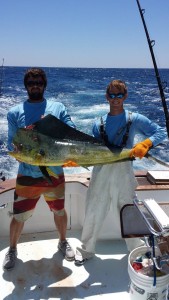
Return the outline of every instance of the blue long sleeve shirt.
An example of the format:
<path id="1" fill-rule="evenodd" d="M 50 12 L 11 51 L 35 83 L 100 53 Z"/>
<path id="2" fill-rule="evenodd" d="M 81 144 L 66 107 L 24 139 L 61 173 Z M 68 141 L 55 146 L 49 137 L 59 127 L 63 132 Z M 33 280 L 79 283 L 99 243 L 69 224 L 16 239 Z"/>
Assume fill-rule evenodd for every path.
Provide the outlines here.
<path id="1" fill-rule="evenodd" d="M 133 113 L 130 113 L 131 117 L 130 118 L 132 123 L 131 124 L 129 132 L 129 136 L 125 147 L 130 149 L 133 147 L 136 134 L 140 134 L 142 136 L 142 140 L 148 138 L 152 141 L 154 147 L 155 146 L 157 145 L 161 142 L 167 137 L 167 134 L 165 129 L 161 127 L 157 124 L 151 121 L 146 117 L 138 113 L 131 112 Z M 121 146 L 124 134 L 125 134 L 126 130 L 126 126 L 129 119 L 129 111 L 128 110 L 124 110 L 121 114 L 113 116 L 108 114 L 107 114 L 102 117 L 105 131 L 108 137 L 108 142 L 117 146 Z M 93 134 L 97 139 L 101 139 L 100 130 L 101 121 L 99 118 L 95 123 L 93 127 Z"/>
<path id="2" fill-rule="evenodd" d="M 15 135 L 18 128 L 24 128 L 30 125 L 39 120 L 46 115 L 51 114 L 59 119 L 68 125 L 75 128 L 75 126 L 67 112 L 65 107 L 61 102 L 47 101 L 45 98 L 42 102 L 38 103 L 33 103 L 26 101 L 10 109 L 7 115 L 8 125 L 8 148 L 11 152 L 13 149 L 12 141 Z M 22 175 L 35 177 L 35 178 L 43 176 L 39 168 L 38 167 L 23 163 L 19 163 L 18 174 L 22 174 Z M 49 171 L 57 175 L 63 174 L 63 168 L 59 166 L 54 167 L 49 167 Z"/>

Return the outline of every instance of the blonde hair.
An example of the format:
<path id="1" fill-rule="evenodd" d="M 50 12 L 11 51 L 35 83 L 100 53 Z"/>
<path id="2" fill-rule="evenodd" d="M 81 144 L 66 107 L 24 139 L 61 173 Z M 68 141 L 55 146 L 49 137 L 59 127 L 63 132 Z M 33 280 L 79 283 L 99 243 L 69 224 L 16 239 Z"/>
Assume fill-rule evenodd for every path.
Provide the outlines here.
<path id="1" fill-rule="evenodd" d="M 114 80 L 112 81 L 111 81 L 107 87 L 106 92 L 108 95 L 110 90 L 113 86 L 114 87 L 121 91 L 122 89 L 126 95 L 127 91 L 127 87 L 125 83 L 126 82 L 124 82 L 121 80 Z"/>

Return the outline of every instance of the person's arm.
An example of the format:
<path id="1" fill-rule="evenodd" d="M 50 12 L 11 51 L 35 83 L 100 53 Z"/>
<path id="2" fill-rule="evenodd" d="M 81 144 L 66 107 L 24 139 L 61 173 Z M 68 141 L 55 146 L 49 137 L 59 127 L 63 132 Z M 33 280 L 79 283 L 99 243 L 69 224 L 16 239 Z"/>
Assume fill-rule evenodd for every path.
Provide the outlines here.
<path id="1" fill-rule="evenodd" d="M 137 131 L 142 134 L 147 138 L 140 142 L 135 145 L 134 146 L 131 151 L 131 157 L 139 157 L 140 159 L 144 157 L 147 153 L 151 147 L 156 146 L 161 142 L 167 137 L 166 130 L 150 120 L 146 117 L 138 114 L 135 121 Z"/>
<path id="2" fill-rule="evenodd" d="M 63 104 L 62 105 L 62 109 L 60 113 L 60 120 L 62 121 L 71 127 L 76 128 L 76 127 L 72 120 L 71 119 L 70 115 L 67 113 L 67 110 Z"/>
<path id="3" fill-rule="evenodd" d="M 10 110 L 7 115 L 8 127 L 8 148 L 11 152 L 14 148 L 12 142 L 18 128 L 16 120 L 14 113 L 13 114 Z"/>
<path id="4" fill-rule="evenodd" d="M 93 126 L 92 132 L 94 137 L 99 140 L 102 141 L 100 134 L 100 128 L 98 122 L 95 122 Z"/>

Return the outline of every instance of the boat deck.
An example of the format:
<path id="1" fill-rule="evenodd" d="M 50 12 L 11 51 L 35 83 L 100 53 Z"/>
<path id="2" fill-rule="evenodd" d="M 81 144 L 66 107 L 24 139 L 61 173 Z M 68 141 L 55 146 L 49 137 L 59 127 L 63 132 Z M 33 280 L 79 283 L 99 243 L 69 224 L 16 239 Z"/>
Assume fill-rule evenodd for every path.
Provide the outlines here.
<path id="1" fill-rule="evenodd" d="M 10 271 L 4 271 L 0 267 L 0 285 L 3 289 L 0 294 L 0 299 L 6 300 L 51 299 L 60 299 L 64 300 L 77 299 L 102 299 L 107 300 L 109 299 L 114 300 L 129 299 L 129 277 L 127 271 L 127 263 L 128 253 L 124 240 L 102 240 L 98 241 L 96 250 L 98 254 L 91 260 L 87 261 L 85 265 L 81 266 L 75 266 L 74 262 L 67 262 L 57 248 L 58 239 L 56 237 L 56 232 L 45 232 L 47 233 L 29 234 L 23 234 L 18 245 L 18 257 L 15 269 Z M 80 231 L 71 232 L 71 236 L 68 230 L 67 236 L 74 250 L 80 243 Z M 8 247 L 8 239 L 2 238 L 0 246 L 0 264 L 1 266 Z"/>
<path id="2" fill-rule="evenodd" d="M 4 182 L 0 183 L 0 269 L 0 285 L 1 289 L 0 296 L 0 300 L 33 300 L 60 299 L 64 300 L 79 299 L 130 300 L 129 287 L 130 281 L 128 273 L 128 252 L 125 241 L 121 237 L 121 231 L 113 222 L 111 209 L 104 222 L 96 248 L 96 256 L 91 260 L 87 261 L 85 265 L 81 266 L 75 266 L 74 262 L 69 262 L 64 259 L 61 253 L 57 250 L 58 238 L 57 233 L 54 229 L 53 219 L 49 215 L 50 213 L 46 208 L 44 201 L 39 201 L 38 206 L 32 218 L 28 220 L 25 226 L 18 245 L 18 258 L 16 264 L 15 269 L 10 271 L 5 271 L 1 268 L 9 243 L 9 229 L 10 219 L 7 212 L 12 209 L 13 194 L 15 183 L 15 178 Z M 68 215 L 68 221 L 67 236 L 71 245 L 75 250 L 77 246 L 81 245 L 80 239 L 85 211 L 85 196 L 90 178 L 90 173 L 85 174 L 71 175 L 66 175 L 66 208 Z M 146 175 L 146 172 L 139 172 L 135 174 L 139 184 L 136 191 L 140 199 L 150 198 L 154 197 L 155 200 L 169 206 L 168 195 L 169 186 L 168 182 L 159 181 L 157 184 L 151 184 Z M 132 212 L 134 220 L 134 229 L 137 227 L 138 219 Z M 169 173 L 167 173 L 165 177 L 169 177 Z M 113 227 L 113 231 L 109 229 Z M 36 222 L 43 219 L 43 221 Z"/>

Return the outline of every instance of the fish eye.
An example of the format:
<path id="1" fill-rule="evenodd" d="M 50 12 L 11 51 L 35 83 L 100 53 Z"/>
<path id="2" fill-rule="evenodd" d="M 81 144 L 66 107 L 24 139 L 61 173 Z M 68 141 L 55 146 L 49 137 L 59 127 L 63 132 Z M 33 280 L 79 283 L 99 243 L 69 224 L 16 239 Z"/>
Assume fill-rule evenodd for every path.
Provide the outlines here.
<path id="1" fill-rule="evenodd" d="M 32 149 L 32 147 L 30 145 L 26 145 L 25 148 L 29 153 Z"/>
<path id="2" fill-rule="evenodd" d="M 43 149 L 40 149 L 39 153 L 41 156 L 45 156 L 45 153 Z"/>
<path id="3" fill-rule="evenodd" d="M 23 148 L 23 144 L 18 144 L 17 147 L 18 150 L 21 151 L 22 151 Z"/>

